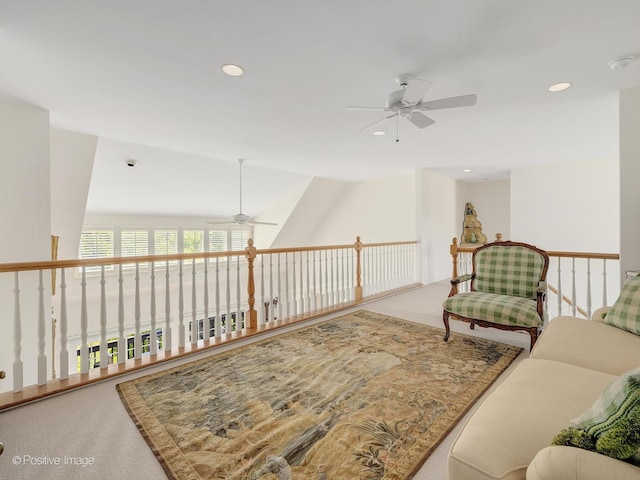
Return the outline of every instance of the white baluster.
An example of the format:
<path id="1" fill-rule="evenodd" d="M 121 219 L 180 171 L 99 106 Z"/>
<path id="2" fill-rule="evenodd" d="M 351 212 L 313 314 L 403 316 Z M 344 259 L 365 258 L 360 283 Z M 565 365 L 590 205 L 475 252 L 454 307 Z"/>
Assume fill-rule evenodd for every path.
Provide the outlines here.
<path id="1" fill-rule="evenodd" d="M 121 263 L 119 266 L 118 291 L 118 330 L 119 334 L 118 339 L 118 364 L 125 364 L 127 357 L 127 345 L 125 335 L 125 321 L 124 308 L 123 267 Z"/>
<path id="2" fill-rule="evenodd" d="M 278 319 L 282 319 L 282 310 L 281 291 L 282 293 L 281 284 L 281 268 L 280 253 L 278 253 L 277 256 L 277 276 L 278 286 L 277 288 L 279 297 L 278 305 L 277 303 L 278 309 Z"/>
<path id="3" fill-rule="evenodd" d="M 292 276 L 293 288 L 292 294 L 293 302 L 293 312 L 294 316 L 298 314 L 297 296 L 296 279 L 296 263 L 295 252 L 293 252 L 292 255 L 292 264 L 293 278 Z"/>
<path id="4" fill-rule="evenodd" d="M 330 251 L 330 257 L 331 279 L 331 290 L 329 302 L 329 305 L 332 306 L 336 304 L 335 282 L 334 261 L 334 253 L 333 249 L 331 250 Z"/>
<path id="5" fill-rule="evenodd" d="M 304 292 L 305 284 L 304 286 L 303 263 L 303 256 L 302 251 L 300 251 L 299 262 L 299 266 L 300 278 L 299 276 L 300 284 L 300 313 L 302 314 L 306 311 L 307 305 L 305 301 L 305 296 Z M 308 290 L 308 282 L 306 286 Z"/>
<path id="6" fill-rule="evenodd" d="M 243 322 L 241 308 L 241 294 L 240 271 L 240 258 L 239 254 L 236 259 L 236 331 L 240 331 L 243 327 Z"/>
<path id="7" fill-rule="evenodd" d="M 81 293 L 81 336 L 80 359 L 80 373 L 83 374 L 88 372 L 89 368 L 89 359 L 88 355 L 89 351 L 88 340 L 88 323 L 87 308 L 86 285 L 86 268 L 84 265 L 82 268 Z"/>
<path id="8" fill-rule="evenodd" d="M 157 355 L 157 348 L 156 317 L 156 298 L 155 275 L 155 262 L 151 262 L 151 271 L 150 314 L 150 328 L 149 339 L 150 353 L 153 357 Z"/>
<path id="9" fill-rule="evenodd" d="M 192 261 L 192 310 L 191 333 L 191 341 L 192 349 L 196 348 L 199 337 L 199 325 L 197 319 L 197 314 L 196 310 L 197 308 L 196 285 L 196 279 L 195 258 Z"/>
<path id="10" fill-rule="evenodd" d="M 306 299 L 305 303 L 306 307 L 306 311 L 311 311 L 311 293 L 310 272 L 310 268 L 309 251 L 306 251 L 305 255 L 306 257 Z"/>
<path id="11" fill-rule="evenodd" d="M 204 309 L 203 332 L 203 338 L 207 341 L 211 336 L 209 316 L 209 298 L 208 275 L 208 263 L 205 258 L 204 267 L 204 276 L 203 297 Z"/>
<path id="12" fill-rule="evenodd" d="M 606 259 L 603 259 L 603 290 L 602 305 L 604 306 L 608 306 L 607 299 L 607 280 L 606 263 Z"/>
<path id="13" fill-rule="evenodd" d="M 100 366 L 101 370 L 108 368 L 109 360 L 107 337 L 107 323 L 106 300 L 104 265 L 101 265 L 101 274 L 100 283 L 101 287 L 100 294 Z"/>
<path id="14" fill-rule="evenodd" d="M 346 288 L 345 265 L 344 256 L 345 250 L 341 249 L 340 253 L 340 257 L 341 265 L 340 264 L 341 273 L 340 278 L 341 276 L 341 301 L 342 303 L 346 302 L 347 298 L 346 297 Z"/>
<path id="15" fill-rule="evenodd" d="M 167 260 L 165 267 L 165 328 L 163 334 L 163 346 L 165 352 L 170 352 L 172 348 L 172 332 L 171 327 L 170 304 L 170 276 L 169 263 Z"/>
<path id="16" fill-rule="evenodd" d="M 313 272 L 312 279 L 313 277 L 313 307 L 314 311 L 318 311 L 317 296 L 318 298 L 317 291 L 317 283 L 316 278 L 317 280 L 316 258 L 316 250 L 313 250 L 312 258 Z"/>
<path id="17" fill-rule="evenodd" d="M 137 360 L 141 359 L 142 351 L 141 324 L 140 288 L 139 263 L 136 262 L 135 287 L 135 299 L 134 314 L 135 326 L 134 349 L 134 358 Z"/>
<path id="18" fill-rule="evenodd" d="M 274 284 L 273 279 L 273 254 L 269 254 L 269 296 L 270 308 L 269 310 L 270 314 L 270 318 L 267 320 L 274 320 L 276 316 L 275 310 L 278 306 L 273 304 L 274 296 L 273 288 Z"/>
<path id="19" fill-rule="evenodd" d="M 561 257 L 558 257 L 558 270 L 557 268 L 558 276 L 558 285 L 557 289 L 558 291 L 557 295 L 558 299 L 557 298 L 558 304 L 558 315 L 562 314 L 563 299 L 562 298 L 562 285 L 561 264 Z"/>
<path id="20" fill-rule="evenodd" d="M 14 350 L 13 373 L 13 388 L 15 392 L 23 391 L 23 370 L 22 347 L 22 331 L 21 318 L 20 299 L 19 272 L 16 271 L 14 277 Z"/>
<path id="21" fill-rule="evenodd" d="M 38 385 L 45 385 L 47 382 L 47 367 L 46 344 L 46 331 L 44 309 L 44 294 L 43 271 L 39 269 L 38 304 L 38 365 Z"/>
<path id="22" fill-rule="evenodd" d="M 63 380 L 68 378 L 69 374 L 69 363 L 68 340 L 68 319 L 67 308 L 66 289 L 65 268 L 60 268 L 61 276 L 60 296 L 61 300 L 60 321 L 60 378 Z"/>
<path id="23" fill-rule="evenodd" d="M 289 289 L 288 258 L 288 254 L 289 253 L 285 252 L 285 295 L 286 311 L 286 315 L 287 319 L 291 319 L 290 310 Z"/>
<path id="24" fill-rule="evenodd" d="M 219 270 L 219 257 L 216 257 L 216 265 L 215 269 L 216 281 L 216 292 L 215 294 L 216 302 L 215 335 L 219 338 L 222 334 L 222 327 L 220 307 L 220 293 Z"/>
<path id="25" fill-rule="evenodd" d="M 572 314 L 574 317 L 576 316 L 577 306 L 576 290 L 575 271 L 575 257 L 572 257 Z"/>
<path id="26" fill-rule="evenodd" d="M 324 285 L 324 292 L 321 298 L 321 308 L 327 307 L 329 303 L 329 279 L 328 256 L 328 251 L 324 249 L 324 271 L 325 275 L 324 276 L 325 280 Z"/>
<path id="27" fill-rule="evenodd" d="M 183 267 L 184 262 L 182 258 L 179 262 L 179 303 L 178 307 L 179 311 L 179 348 L 182 349 L 185 347 L 185 337 L 184 312 L 184 302 Z"/>
<path id="28" fill-rule="evenodd" d="M 226 309 L 225 332 L 230 333 L 233 331 L 232 326 L 231 309 L 231 292 L 230 273 L 230 269 L 231 257 L 227 257 L 226 268 Z"/>
<path id="29" fill-rule="evenodd" d="M 587 258 L 587 310 L 587 314 L 589 319 L 591 318 L 592 308 L 592 301 L 591 294 L 592 296 L 591 287 L 591 277 L 590 262 L 590 258 Z"/>
<path id="30" fill-rule="evenodd" d="M 268 311 L 269 310 L 265 311 L 265 305 L 264 307 L 265 302 L 264 267 L 264 257 L 262 254 L 260 257 L 260 278 L 261 294 L 260 292 L 261 300 L 260 306 L 257 310 L 262 313 L 259 316 L 259 324 L 265 324 L 268 320 Z"/>

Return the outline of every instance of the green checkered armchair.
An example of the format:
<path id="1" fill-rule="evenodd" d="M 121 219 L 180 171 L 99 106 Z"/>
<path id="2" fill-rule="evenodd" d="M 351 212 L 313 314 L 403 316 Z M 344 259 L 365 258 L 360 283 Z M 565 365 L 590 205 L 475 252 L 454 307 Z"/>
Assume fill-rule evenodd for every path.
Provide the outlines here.
<path id="1" fill-rule="evenodd" d="M 543 324 L 544 316 L 543 309 L 546 290 L 546 277 L 550 259 L 546 252 L 528 244 L 507 241 L 490 243 L 480 247 L 473 252 L 472 260 L 473 270 L 471 274 L 462 275 L 451 280 L 452 288 L 448 298 L 443 304 L 443 319 L 446 332 L 444 340 L 448 340 L 450 334 L 449 317 L 470 323 L 470 328 L 474 329 L 476 325 L 496 328 L 504 330 L 525 331 L 531 335 L 530 348 L 533 348 Z M 471 280 L 470 292 L 458 293 L 458 284 Z"/>

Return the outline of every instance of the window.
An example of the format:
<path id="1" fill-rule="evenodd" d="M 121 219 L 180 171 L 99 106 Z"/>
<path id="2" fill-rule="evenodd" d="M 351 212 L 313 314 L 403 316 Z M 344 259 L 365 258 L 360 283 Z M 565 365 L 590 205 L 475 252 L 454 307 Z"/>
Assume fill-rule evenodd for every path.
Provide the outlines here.
<path id="1" fill-rule="evenodd" d="M 228 242 L 227 243 L 228 230 L 209 230 L 209 252 L 220 252 L 228 250 L 227 246 Z"/>
<path id="2" fill-rule="evenodd" d="M 122 230 L 120 237 L 121 240 L 120 245 L 120 256 L 126 257 L 127 256 L 146 256 L 149 252 L 149 232 L 145 229 L 138 230 Z M 126 269 L 135 268 L 135 263 L 123 264 L 123 268 Z"/>
<path id="3" fill-rule="evenodd" d="M 244 229 L 235 229 L 231 230 L 231 250 L 235 251 L 240 250 L 244 250 L 247 246 L 247 242 L 249 238 L 251 238 L 251 228 L 246 228 Z"/>
<path id="4" fill-rule="evenodd" d="M 154 254 L 159 255 L 178 254 L 178 230 L 154 230 Z M 177 261 L 169 261 L 169 265 L 177 265 Z M 156 266 L 165 266 L 160 264 L 156 263 Z"/>
<path id="5" fill-rule="evenodd" d="M 95 229 L 82 232 L 80 242 L 79 251 L 78 255 L 80 259 L 115 257 L 115 250 L 114 231 L 109 229 Z M 86 272 L 95 272 L 100 271 L 101 267 L 96 266 L 86 268 Z M 113 270 L 113 265 L 105 266 L 105 270 Z"/>
<path id="6" fill-rule="evenodd" d="M 204 231 L 200 230 L 183 230 L 183 253 L 199 253 L 204 252 Z M 197 259 L 195 263 L 202 263 L 204 259 Z"/>

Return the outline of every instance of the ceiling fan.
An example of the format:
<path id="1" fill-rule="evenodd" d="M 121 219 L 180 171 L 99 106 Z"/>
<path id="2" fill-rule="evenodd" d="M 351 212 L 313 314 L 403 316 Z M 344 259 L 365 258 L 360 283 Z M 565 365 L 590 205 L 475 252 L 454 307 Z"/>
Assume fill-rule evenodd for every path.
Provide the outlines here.
<path id="1" fill-rule="evenodd" d="M 226 221 L 211 222 L 207 222 L 207 224 L 212 225 L 231 224 L 233 223 L 241 225 L 270 225 L 274 226 L 278 224 L 275 223 L 255 221 L 251 221 L 250 217 L 242 213 L 242 164 L 244 163 L 244 159 L 238 159 L 239 169 L 239 213 L 233 216 L 230 220 Z"/>
<path id="2" fill-rule="evenodd" d="M 396 117 L 401 117 L 405 118 L 418 128 L 422 129 L 432 125 L 435 121 L 421 112 L 441 109 L 461 107 L 476 105 L 477 95 L 473 94 L 451 97 L 428 101 L 422 99 L 432 83 L 428 81 L 414 77 L 408 74 L 402 74 L 395 80 L 401 88 L 388 95 L 384 107 L 365 107 L 353 106 L 345 107 L 346 110 L 361 110 L 390 112 L 391 114 L 363 128 L 365 130 L 383 121 Z"/>

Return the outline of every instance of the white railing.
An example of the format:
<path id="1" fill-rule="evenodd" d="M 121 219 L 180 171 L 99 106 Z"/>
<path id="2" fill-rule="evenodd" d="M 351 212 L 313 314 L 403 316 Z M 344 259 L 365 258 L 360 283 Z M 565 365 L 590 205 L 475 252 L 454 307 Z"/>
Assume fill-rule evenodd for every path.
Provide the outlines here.
<path id="1" fill-rule="evenodd" d="M 549 318 L 566 314 L 590 319 L 592 314 L 597 308 L 610 305 L 618 296 L 620 287 L 619 280 L 619 254 L 609 253 L 547 251 L 550 261 L 547 276 L 548 291 L 546 298 L 546 309 Z M 472 259 L 473 252 L 477 247 L 458 246 L 454 237 L 450 250 L 453 262 L 453 277 L 473 272 Z M 469 291 L 470 282 L 465 282 L 458 285 L 459 292 Z M 501 235 L 496 240 L 501 240 Z"/>
<path id="2" fill-rule="evenodd" d="M 354 244 L 284 249 L 257 250 L 250 239 L 247 249 L 242 251 L 4 264 L 0 265 L 0 287 L 6 287 L 8 275 L 12 278 L 10 288 L 13 299 L 11 336 L 4 335 L 3 349 L 11 349 L 13 356 L 12 386 L 14 392 L 21 392 L 28 384 L 45 385 L 56 379 L 62 386 L 74 375 L 104 377 L 193 352 L 256 332 L 282 320 L 297 320 L 358 303 L 375 295 L 416 284 L 417 247 L 415 241 L 365 245 L 359 238 Z M 24 316 L 21 306 L 37 304 L 37 321 L 34 329 L 30 318 Z"/>

